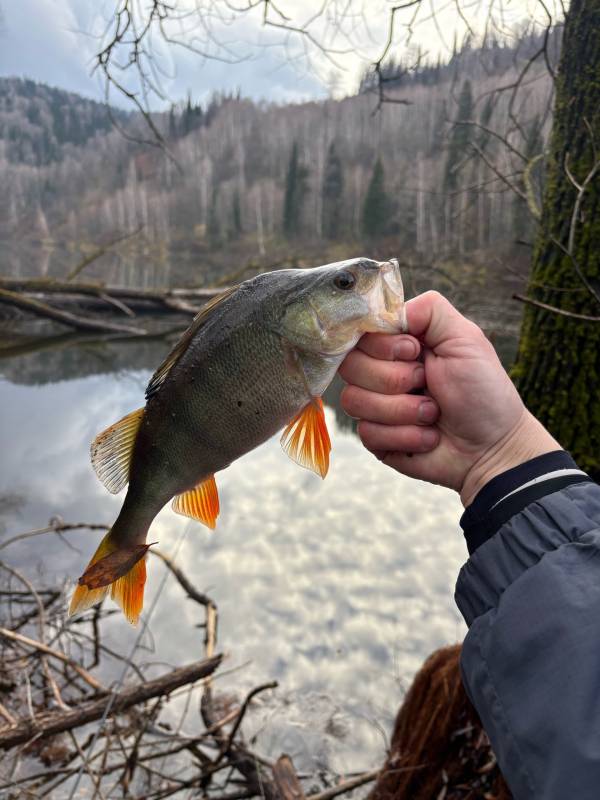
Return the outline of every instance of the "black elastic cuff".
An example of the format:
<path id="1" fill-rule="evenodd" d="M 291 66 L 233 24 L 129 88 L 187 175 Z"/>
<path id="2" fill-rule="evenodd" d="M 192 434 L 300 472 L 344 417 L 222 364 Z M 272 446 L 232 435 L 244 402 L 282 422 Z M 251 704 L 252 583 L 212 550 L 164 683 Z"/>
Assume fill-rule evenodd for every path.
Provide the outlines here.
<path id="1" fill-rule="evenodd" d="M 532 459 L 495 477 L 479 491 L 473 502 L 465 511 L 460 520 L 470 555 L 488 539 L 492 537 L 504 523 L 531 503 L 549 494 L 576 483 L 592 480 L 583 473 L 556 476 L 519 490 L 524 484 L 550 473 L 561 470 L 579 469 L 576 463 L 566 451 L 558 450 Z"/>

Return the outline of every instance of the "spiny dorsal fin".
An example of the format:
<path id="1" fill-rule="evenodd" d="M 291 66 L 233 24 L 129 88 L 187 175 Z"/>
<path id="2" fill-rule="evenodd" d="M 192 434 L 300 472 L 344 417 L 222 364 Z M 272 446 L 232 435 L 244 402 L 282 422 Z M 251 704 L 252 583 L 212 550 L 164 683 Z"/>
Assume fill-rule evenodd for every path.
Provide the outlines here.
<path id="1" fill-rule="evenodd" d="M 285 452 L 300 465 L 309 469 L 324 478 L 328 472 L 329 464 L 329 454 L 331 450 L 331 443 L 326 424 L 322 400 L 319 396 L 311 400 L 290 422 L 284 430 L 281 439 L 281 444 Z"/>
<path id="2" fill-rule="evenodd" d="M 214 529 L 219 512 L 219 500 L 217 486 L 213 475 L 211 475 L 191 490 L 176 496 L 173 500 L 172 507 L 175 512 L 192 518 Z"/>
<path id="3" fill-rule="evenodd" d="M 133 447 L 144 413 L 144 408 L 140 408 L 126 416 L 98 435 L 91 445 L 91 459 L 93 467 L 99 479 L 111 493 L 116 494 L 124 488 L 128 481 L 130 464 Z"/>
<path id="4" fill-rule="evenodd" d="M 168 356 L 158 368 L 152 377 L 147 387 L 145 395 L 147 400 L 155 394 L 160 388 L 173 367 L 179 360 L 186 351 L 191 341 L 202 326 L 207 320 L 218 305 L 237 290 L 237 285 L 225 291 L 208 302 L 195 317 L 188 329 L 187 329 Z"/>

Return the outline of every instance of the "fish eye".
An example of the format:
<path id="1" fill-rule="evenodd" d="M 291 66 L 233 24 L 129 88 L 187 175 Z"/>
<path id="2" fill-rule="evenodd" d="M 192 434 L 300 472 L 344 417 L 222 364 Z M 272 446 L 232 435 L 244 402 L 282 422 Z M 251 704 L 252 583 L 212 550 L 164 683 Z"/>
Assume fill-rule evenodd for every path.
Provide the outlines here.
<path id="1" fill-rule="evenodd" d="M 342 290 L 349 290 L 353 288 L 356 282 L 356 280 L 353 274 L 347 271 L 342 271 L 336 275 L 333 281 L 336 287 Z"/>

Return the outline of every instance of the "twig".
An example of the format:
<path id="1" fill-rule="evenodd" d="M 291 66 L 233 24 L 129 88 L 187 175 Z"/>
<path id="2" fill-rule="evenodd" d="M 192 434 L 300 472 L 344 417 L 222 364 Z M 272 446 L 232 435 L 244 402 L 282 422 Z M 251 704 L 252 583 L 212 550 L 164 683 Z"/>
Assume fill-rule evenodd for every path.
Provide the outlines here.
<path id="1" fill-rule="evenodd" d="M 253 698 L 260 693 L 269 689 L 274 689 L 278 687 L 278 681 L 272 681 L 258 686 L 251 690 L 246 697 L 241 707 L 236 720 L 227 738 L 224 743 L 218 756 L 213 766 L 215 766 L 224 756 L 230 752 L 233 742 L 249 706 Z"/>
<path id="2" fill-rule="evenodd" d="M 108 530 L 109 526 L 101 524 L 81 523 L 67 523 L 59 522 L 53 523 L 52 520 L 50 525 L 44 528 L 36 529 L 18 534 L 0 543 L 0 551 L 13 543 L 22 540 L 53 532 L 57 533 L 62 532 L 81 529 L 98 530 Z"/>
<path id="3" fill-rule="evenodd" d="M 600 322 L 600 316 L 594 316 L 572 312 L 532 299 L 520 294 L 513 294 L 512 298 L 519 301 L 547 311 L 567 317 L 584 321 L 595 322 Z"/>
<path id="4" fill-rule="evenodd" d="M 306 796 L 308 800 L 331 800 L 333 798 L 357 788 L 376 779 L 380 773 L 380 769 L 376 769 L 342 782 L 336 786 L 327 789 L 321 792 Z"/>
<path id="5" fill-rule="evenodd" d="M 0 627 L 0 637 L 34 649 L 39 652 L 46 654 L 68 665 L 91 687 L 97 691 L 105 693 L 106 689 L 101 683 L 86 670 L 75 662 L 65 654 L 59 651 L 53 649 L 47 645 L 23 635 L 12 631 L 4 627 Z"/>
<path id="6" fill-rule="evenodd" d="M 0 729 L 0 749 L 9 749 L 34 737 L 39 740 L 88 723 L 101 718 L 106 709 L 106 696 L 101 698 L 81 703 L 78 707 L 67 712 L 63 711 L 48 712 L 38 715 L 32 720 L 20 720 L 16 726 Z M 205 678 L 213 673 L 222 661 L 222 655 L 197 662 L 176 669 L 144 684 L 130 686 L 112 696 L 111 716 L 154 697 L 167 694 L 181 686 Z"/>
<path id="7" fill-rule="evenodd" d="M 6 721 L 11 725 L 15 725 L 17 721 L 16 719 L 1 702 L 0 704 L 0 715 L 3 716 Z"/>
<path id="8" fill-rule="evenodd" d="M 179 567 L 170 556 L 156 548 L 152 548 L 149 552 L 160 559 L 171 572 L 187 594 L 192 599 L 204 606 L 214 606 L 212 599 L 205 594 L 197 590 Z"/>
<path id="9" fill-rule="evenodd" d="M 114 246 L 130 238 L 137 236 L 143 229 L 143 225 L 132 232 L 122 235 L 121 235 L 110 241 L 105 245 L 96 249 L 93 253 L 83 259 L 66 275 L 66 280 L 70 281 L 79 275 L 82 271 L 85 268 L 95 261 L 107 252 Z"/>

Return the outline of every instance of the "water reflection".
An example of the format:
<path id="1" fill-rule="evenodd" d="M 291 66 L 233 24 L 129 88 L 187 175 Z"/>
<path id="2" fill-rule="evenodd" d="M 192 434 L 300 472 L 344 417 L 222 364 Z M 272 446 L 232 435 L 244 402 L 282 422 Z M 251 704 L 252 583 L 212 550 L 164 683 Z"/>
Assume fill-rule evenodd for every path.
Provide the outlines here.
<path id="1" fill-rule="evenodd" d="M 178 548 L 177 557 L 197 586 L 211 593 L 220 608 L 220 646 L 231 653 L 229 667 L 249 663 L 225 681 L 241 690 L 268 679 L 278 679 L 282 685 L 260 736 L 260 746 L 278 752 L 286 741 L 303 768 L 327 764 L 344 772 L 374 765 L 384 746 L 377 724 L 388 728 L 407 681 L 425 656 L 437 646 L 460 638 L 464 632 L 452 599 L 454 580 L 466 553 L 458 530 L 459 502 L 451 492 L 403 478 L 384 467 L 364 451 L 338 405 L 336 388 L 328 393 L 327 419 L 333 443 L 331 471 L 325 482 L 286 459 L 276 439 L 244 457 L 218 476 L 222 513 L 215 534 L 164 509 L 153 525 L 152 535 L 168 553 Z M 0 509 L 6 536 L 45 524 L 55 513 L 67 520 L 112 523 L 122 500 L 108 494 L 97 480 L 89 464 L 89 443 L 99 431 L 142 403 L 148 376 L 170 346 L 164 341 L 79 341 L 66 346 L 64 336 L 42 350 L 26 349 L 11 359 L 0 359 L 0 453 Z M 191 638 L 199 613 L 174 582 L 168 581 L 150 623 L 156 650 L 147 660 L 181 664 L 199 657 L 201 636 Z M 101 535 L 80 532 L 69 539 L 81 552 L 67 548 L 56 538 L 43 537 L 10 546 L 12 564 L 51 583 L 79 575 Z M 112 618 L 108 645 L 127 652 L 136 633 L 119 617 Z M 151 559 L 146 604 L 148 610 L 161 583 L 162 565 Z"/>

